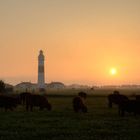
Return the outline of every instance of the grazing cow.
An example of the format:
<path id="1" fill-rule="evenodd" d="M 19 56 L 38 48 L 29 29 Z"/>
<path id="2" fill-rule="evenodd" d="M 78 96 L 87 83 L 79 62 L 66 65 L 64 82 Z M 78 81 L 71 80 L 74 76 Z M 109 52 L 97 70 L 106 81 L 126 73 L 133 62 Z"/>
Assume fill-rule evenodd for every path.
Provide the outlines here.
<path id="1" fill-rule="evenodd" d="M 20 96 L 21 104 L 24 105 L 26 104 L 26 98 L 27 98 L 32 94 L 28 92 L 22 92 L 21 94 L 20 92 L 19 98 Z"/>
<path id="2" fill-rule="evenodd" d="M 42 110 L 45 108 L 49 110 L 49 112 L 52 108 L 51 104 L 50 104 L 45 96 L 40 95 L 36 95 L 30 94 L 31 95 L 27 96 L 26 101 L 26 110 L 29 111 L 29 110 L 32 111 L 34 106 L 41 108 L 39 109 Z"/>
<path id="3" fill-rule="evenodd" d="M 77 112 L 81 111 L 85 113 L 87 112 L 87 108 L 84 102 L 84 101 L 86 98 L 86 93 L 82 92 L 79 92 L 78 96 L 73 99 L 73 108 L 75 112 Z"/>
<path id="4" fill-rule="evenodd" d="M 2 95 L 0 95 L 0 108 L 4 108 L 6 112 L 9 108 L 11 111 L 19 105 L 17 104 L 21 104 L 20 103 L 19 97 L 14 97 Z"/>
<path id="5" fill-rule="evenodd" d="M 108 98 L 109 104 L 108 103 L 109 108 L 112 108 L 112 105 L 113 103 L 118 105 L 120 103 L 124 101 L 127 101 L 128 99 L 129 98 L 124 95 L 119 94 L 119 92 L 118 91 L 114 91 L 114 93 L 109 95 L 108 94 Z"/>
<path id="6" fill-rule="evenodd" d="M 126 100 L 128 101 L 124 101 L 119 104 L 119 115 L 124 116 L 125 114 L 125 112 L 132 113 L 134 113 L 134 115 L 140 114 L 140 101 L 134 100 Z"/>

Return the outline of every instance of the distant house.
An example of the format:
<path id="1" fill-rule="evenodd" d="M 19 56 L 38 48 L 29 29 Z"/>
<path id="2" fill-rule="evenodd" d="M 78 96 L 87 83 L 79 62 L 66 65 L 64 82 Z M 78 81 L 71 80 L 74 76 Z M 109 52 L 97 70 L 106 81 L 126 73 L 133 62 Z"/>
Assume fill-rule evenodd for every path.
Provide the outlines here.
<path id="1" fill-rule="evenodd" d="M 37 89 L 37 84 L 36 84 L 29 82 L 22 82 L 18 84 L 14 87 L 15 92 L 16 91 L 32 91 Z"/>
<path id="2" fill-rule="evenodd" d="M 47 88 L 54 89 L 64 89 L 65 87 L 66 86 L 62 83 L 60 82 L 52 82 L 48 84 L 47 83 Z"/>

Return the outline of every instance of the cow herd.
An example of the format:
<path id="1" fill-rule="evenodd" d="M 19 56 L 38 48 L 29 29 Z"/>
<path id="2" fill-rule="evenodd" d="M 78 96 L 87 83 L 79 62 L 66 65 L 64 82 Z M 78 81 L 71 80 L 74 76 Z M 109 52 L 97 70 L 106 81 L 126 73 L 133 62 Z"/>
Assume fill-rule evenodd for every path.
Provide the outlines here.
<path id="1" fill-rule="evenodd" d="M 39 110 L 48 109 L 46 110 L 50 111 L 52 110 L 52 106 L 49 102 L 46 95 L 42 95 L 34 94 L 28 92 L 24 92 L 14 96 L 9 96 L 2 94 L 0 94 L 0 108 L 2 108 L 6 111 L 9 110 L 13 111 L 18 105 L 23 105 L 21 106 L 25 107 L 26 111 L 33 111 L 34 106 L 39 108 Z M 132 113 L 135 115 L 140 114 L 140 95 L 136 95 L 134 100 L 130 99 L 126 96 L 119 93 L 119 91 L 114 91 L 113 94 L 108 95 L 108 107 L 111 108 L 112 108 L 113 104 L 116 104 L 118 107 L 118 111 L 120 116 L 124 116 L 126 112 L 131 113 Z M 84 92 L 79 92 L 78 95 L 73 98 L 72 103 L 74 112 L 78 113 L 79 112 L 87 113 L 88 111 L 85 101 L 87 97 L 87 94 Z"/>
<path id="2" fill-rule="evenodd" d="M 136 99 L 130 99 L 126 96 L 121 94 L 117 91 L 114 91 L 114 93 L 109 95 L 108 98 L 108 102 L 109 108 L 113 108 L 112 107 L 113 102 L 114 104 L 118 105 L 118 109 L 119 115 L 124 116 L 126 112 L 129 113 L 133 113 L 135 115 L 140 114 L 140 95 L 136 95 L 135 98 Z"/>
<path id="3" fill-rule="evenodd" d="M 46 95 L 43 95 L 33 94 L 29 92 L 24 92 L 14 96 L 13 95 L 9 96 L 2 94 L 0 94 L 0 108 L 2 108 L 6 111 L 9 110 L 13 111 L 18 105 L 23 105 L 21 106 L 25 107 L 26 111 L 33 111 L 34 106 L 35 107 L 37 107 L 41 110 L 46 109 L 49 111 L 53 110 L 52 109 L 52 105 L 49 103 Z M 82 112 L 86 113 L 87 112 L 87 108 L 85 104 L 85 100 L 87 96 L 88 95 L 84 92 L 80 92 L 77 94 L 79 95 L 74 98 L 72 104 L 73 102 L 73 108 L 75 112 Z"/>

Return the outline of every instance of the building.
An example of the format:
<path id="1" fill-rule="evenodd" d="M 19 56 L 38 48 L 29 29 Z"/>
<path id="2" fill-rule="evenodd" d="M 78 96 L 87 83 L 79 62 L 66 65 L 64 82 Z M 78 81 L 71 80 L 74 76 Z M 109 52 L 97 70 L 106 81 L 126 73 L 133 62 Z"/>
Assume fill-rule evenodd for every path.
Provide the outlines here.
<path id="1" fill-rule="evenodd" d="M 37 88 L 37 84 L 36 84 L 29 82 L 22 82 L 18 84 L 14 87 L 15 92 L 16 91 L 21 92 L 30 91 L 31 92 L 36 90 Z"/>
<path id="2" fill-rule="evenodd" d="M 65 85 L 63 83 L 59 82 L 52 82 L 48 84 L 47 83 L 47 88 L 50 89 L 64 89 L 65 87 Z"/>

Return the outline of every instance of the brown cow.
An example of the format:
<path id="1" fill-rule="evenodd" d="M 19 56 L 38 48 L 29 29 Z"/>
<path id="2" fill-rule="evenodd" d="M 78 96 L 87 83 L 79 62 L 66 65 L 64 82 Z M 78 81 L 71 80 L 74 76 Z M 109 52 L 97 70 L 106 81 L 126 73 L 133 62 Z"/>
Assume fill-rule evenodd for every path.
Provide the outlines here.
<path id="1" fill-rule="evenodd" d="M 52 108 L 51 104 L 50 104 L 45 96 L 40 95 L 36 95 L 30 94 L 31 95 L 27 96 L 26 101 L 26 110 L 29 111 L 29 110 L 32 111 L 34 106 L 41 108 L 39 109 L 42 110 L 45 108 L 49 110 L 49 112 Z"/>
<path id="2" fill-rule="evenodd" d="M 121 94 L 117 91 L 114 91 L 114 93 L 109 95 L 108 96 L 108 101 L 109 103 L 108 104 L 109 108 L 112 108 L 112 105 L 113 103 L 119 105 L 119 103 L 124 102 L 122 101 L 127 101 L 128 100 L 128 96 L 127 98 L 126 96 Z"/>
<path id="3" fill-rule="evenodd" d="M 85 113 L 87 112 L 87 107 L 84 102 L 86 98 L 87 94 L 86 96 L 86 93 L 82 92 L 80 92 L 79 91 L 78 96 L 76 96 L 73 100 L 73 108 L 75 112 L 80 112 L 81 111 Z"/>

